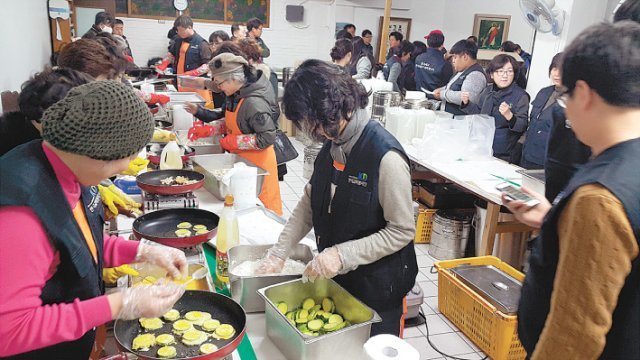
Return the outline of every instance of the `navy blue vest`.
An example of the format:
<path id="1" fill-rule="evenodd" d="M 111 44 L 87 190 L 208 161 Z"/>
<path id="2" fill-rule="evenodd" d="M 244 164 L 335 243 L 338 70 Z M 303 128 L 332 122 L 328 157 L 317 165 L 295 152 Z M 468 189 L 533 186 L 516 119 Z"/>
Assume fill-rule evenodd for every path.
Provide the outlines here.
<path id="1" fill-rule="evenodd" d="M 392 150 L 398 151 L 408 161 L 406 155 L 398 141 L 375 121 L 370 121 L 347 158 L 346 167 L 342 172 L 335 172 L 330 152 L 331 142 L 327 141 L 319 153 L 314 165 L 314 172 L 310 182 L 312 186 L 311 201 L 314 228 L 319 251 L 350 240 L 359 239 L 377 232 L 385 227 L 386 223 L 378 197 L 379 166 L 382 159 L 386 153 Z M 335 280 L 353 295 L 377 311 L 388 310 L 398 306 L 401 300 L 413 287 L 418 270 L 413 241 L 402 249 L 371 264 L 360 266 L 355 270 L 343 275 L 336 276 Z M 335 173 L 337 185 L 333 199 L 331 199 L 331 184 Z"/>
<path id="2" fill-rule="evenodd" d="M 539 238 L 532 251 L 530 259 L 531 268 L 525 279 L 518 312 L 518 330 L 520 339 L 528 354 L 532 354 L 538 341 L 550 309 L 550 303 L 558 262 L 558 219 L 571 196 L 579 187 L 589 184 L 600 184 L 606 188 L 621 201 L 638 242 L 640 235 L 640 138 L 616 145 L 608 149 L 599 156 L 586 164 L 575 174 L 545 219 Z M 640 258 L 636 258 L 632 263 L 632 269 L 621 291 L 613 316 L 612 327 L 608 333 L 602 359 L 640 359 Z M 598 241 L 607 242 L 606 237 Z"/>
<path id="3" fill-rule="evenodd" d="M 444 55 L 440 50 L 433 48 L 428 48 L 426 52 L 417 56 L 415 63 L 415 74 L 416 88 L 419 92 L 421 88 L 431 91 L 433 91 L 446 85 L 453 74 L 452 66 L 448 61 L 444 59 Z M 431 95 L 429 98 L 433 98 Z"/>
<path id="4" fill-rule="evenodd" d="M 0 183 L 2 187 L 0 194 L 0 206 L 27 206 L 35 212 L 45 229 L 53 246 L 60 256 L 60 262 L 54 275 L 45 284 L 40 296 L 43 304 L 71 303 L 76 299 L 85 300 L 105 294 L 102 278 L 103 258 L 103 228 L 104 218 L 103 207 L 96 187 L 82 187 L 81 201 L 96 244 L 98 263 L 95 263 L 81 231 L 74 218 L 71 209 L 53 170 L 42 148 L 42 140 L 35 140 L 19 146 L 0 158 Z M 88 359 L 94 342 L 95 331 L 91 330 L 78 340 L 63 343 L 18 355 L 11 358 L 24 359 Z"/>
<path id="5" fill-rule="evenodd" d="M 184 72 L 197 69 L 202 65 L 208 61 L 201 58 L 200 53 L 200 46 L 208 46 L 208 43 L 201 36 L 196 33 L 194 33 L 189 39 L 188 41 L 190 45 L 186 53 L 186 57 L 184 63 Z M 175 58 L 175 62 L 176 72 L 178 71 L 177 68 L 178 60 L 180 53 L 180 48 L 185 40 L 177 36 L 171 51 L 172 54 Z"/>
<path id="6" fill-rule="evenodd" d="M 531 163 L 535 168 L 540 169 L 544 168 L 544 164 L 546 156 L 548 139 L 553 120 L 552 116 L 554 104 L 545 109 L 544 107 L 551 96 L 554 93 L 555 87 L 554 85 L 541 89 L 532 103 L 532 108 L 530 114 L 529 126 L 526 133 L 526 138 L 523 147 L 522 159 L 527 163 Z"/>
<path id="7" fill-rule="evenodd" d="M 485 77 L 486 75 L 482 66 L 476 63 L 465 70 L 448 88 L 448 90 L 457 91 L 461 91 L 464 82 L 467 76 L 471 73 L 476 71 L 481 72 Z M 452 103 L 446 102 L 445 111 L 451 113 L 455 115 L 468 115 L 460 109 L 460 106 Z"/>

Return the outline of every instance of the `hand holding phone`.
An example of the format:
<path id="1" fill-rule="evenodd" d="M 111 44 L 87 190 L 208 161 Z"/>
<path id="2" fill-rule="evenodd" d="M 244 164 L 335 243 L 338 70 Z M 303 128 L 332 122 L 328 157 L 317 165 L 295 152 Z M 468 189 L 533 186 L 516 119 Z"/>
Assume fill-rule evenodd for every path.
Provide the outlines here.
<path id="1" fill-rule="evenodd" d="M 539 200 L 532 197 L 526 193 L 521 190 L 520 188 L 506 182 L 497 185 L 496 189 L 503 193 L 506 199 L 510 201 L 519 201 L 530 207 L 533 207 L 541 203 Z"/>

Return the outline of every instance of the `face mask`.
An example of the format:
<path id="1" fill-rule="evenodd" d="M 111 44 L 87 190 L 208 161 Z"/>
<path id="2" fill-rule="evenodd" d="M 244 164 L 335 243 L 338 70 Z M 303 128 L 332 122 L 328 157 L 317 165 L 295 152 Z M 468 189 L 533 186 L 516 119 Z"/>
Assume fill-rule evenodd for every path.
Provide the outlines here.
<path id="1" fill-rule="evenodd" d="M 112 32 L 112 28 L 107 26 L 106 26 L 102 28 L 102 32 L 105 32 L 111 34 Z"/>

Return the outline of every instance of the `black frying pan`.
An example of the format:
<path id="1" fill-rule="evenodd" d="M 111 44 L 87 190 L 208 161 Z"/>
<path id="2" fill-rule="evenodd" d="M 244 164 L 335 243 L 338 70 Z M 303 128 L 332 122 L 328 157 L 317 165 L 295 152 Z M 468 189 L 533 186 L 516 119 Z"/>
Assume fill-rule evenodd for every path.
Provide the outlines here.
<path id="1" fill-rule="evenodd" d="M 136 181 L 139 188 L 149 193 L 167 195 L 173 195 L 182 194 L 194 191 L 200 188 L 204 185 L 204 175 L 195 171 L 189 170 L 157 170 L 140 174 L 136 177 Z M 186 177 L 191 180 L 196 180 L 197 182 L 185 185 L 166 185 L 162 184 L 161 180 L 171 177 L 175 177 L 180 176 Z"/>
<path id="2" fill-rule="evenodd" d="M 217 319 L 223 324 L 231 324 L 237 332 L 231 339 L 225 340 L 210 339 L 206 342 L 217 345 L 219 350 L 211 354 L 203 355 L 199 353 L 199 346 L 187 346 L 181 343 L 178 335 L 172 333 L 172 322 L 166 321 L 162 329 L 151 331 L 143 330 L 137 320 L 116 320 L 114 327 L 114 335 L 120 350 L 135 354 L 141 359 L 158 359 L 156 353 L 159 346 L 157 345 L 145 352 L 138 352 L 131 350 L 133 339 L 140 334 L 147 332 L 157 335 L 162 334 L 173 334 L 176 339 L 176 344 L 172 345 L 177 349 L 176 359 L 221 359 L 230 354 L 238 347 L 245 334 L 246 314 L 241 306 L 231 299 L 223 295 L 206 291 L 188 290 L 183 296 L 173 307 L 180 312 L 182 319 L 188 311 L 202 311 L 210 313 L 213 319 Z M 198 326 L 194 327 L 201 330 Z"/>
<path id="3" fill-rule="evenodd" d="M 137 239 L 144 238 L 165 245 L 173 247 L 182 248 L 189 247 L 209 241 L 217 234 L 217 229 L 219 218 L 216 214 L 206 210 L 193 208 L 174 208 L 154 211 L 138 217 L 133 223 L 133 232 Z M 194 225 L 201 224 L 206 226 L 209 232 L 199 235 L 195 235 L 195 233 L 191 228 L 193 235 L 188 237 L 176 237 L 175 232 L 179 223 L 188 222 Z"/>

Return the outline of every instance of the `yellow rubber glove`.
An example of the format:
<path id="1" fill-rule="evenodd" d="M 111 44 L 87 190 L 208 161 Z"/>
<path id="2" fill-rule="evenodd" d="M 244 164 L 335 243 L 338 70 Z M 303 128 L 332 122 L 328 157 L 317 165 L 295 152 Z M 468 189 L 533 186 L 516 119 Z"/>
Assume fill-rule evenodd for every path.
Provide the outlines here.
<path id="1" fill-rule="evenodd" d="M 164 142 L 175 141 L 176 139 L 176 134 L 170 131 L 157 128 L 154 131 L 152 141 L 159 142 Z"/>
<path id="2" fill-rule="evenodd" d="M 140 212 L 141 205 L 135 201 L 113 184 L 108 186 L 98 185 L 100 195 L 108 213 L 106 218 L 116 217 L 120 211 L 124 212 L 128 217 L 130 214 L 139 215 L 142 213 Z"/>
<path id="3" fill-rule="evenodd" d="M 98 185 L 98 189 L 103 203 L 111 214 L 115 216 L 119 214 L 118 207 L 119 205 L 122 209 L 126 207 L 126 203 L 121 197 L 117 196 L 117 194 L 110 190 L 113 185 L 106 187 L 102 185 Z"/>
<path id="4" fill-rule="evenodd" d="M 118 279 L 123 276 L 128 275 L 135 276 L 139 276 L 139 272 L 134 269 L 128 265 L 122 265 L 117 267 L 111 268 L 107 268 L 103 269 L 103 281 L 108 285 L 115 285 Z"/>
<path id="5" fill-rule="evenodd" d="M 149 163 L 149 160 L 138 157 L 137 157 L 129 163 L 128 169 L 122 172 L 123 175 L 127 175 L 136 176 L 141 171 L 146 168 Z"/>

